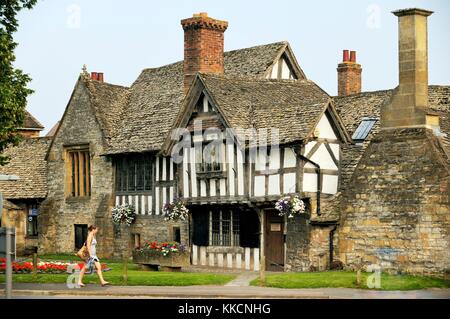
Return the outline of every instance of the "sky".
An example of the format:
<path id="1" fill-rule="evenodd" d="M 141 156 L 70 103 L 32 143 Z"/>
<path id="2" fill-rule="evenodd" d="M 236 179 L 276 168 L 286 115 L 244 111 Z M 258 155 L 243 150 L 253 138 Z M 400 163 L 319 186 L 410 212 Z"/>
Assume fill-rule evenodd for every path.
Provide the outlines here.
<path id="1" fill-rule="evenodd" d="M 429 84 L 450 85 L 450 0 L 420 0 L 363 0 L 333 1 L 321 0 L 311 1 L 279 0 L 275 1 L 263 0 L 178 0 L 154 1 L 132 0 L 39 0 L 34 9 L 19 12 L 19 30 L 13 35 L 17 43 L 15 66 L 32 76 L 30 86 L 35 92 L 28 100 L 27 108 L 45 127 L 44 135 L 61 118 L 83 65 L 87 65 L 88 71 L 104 72 L 105 82 L 130 86 L 144 68 L 155 67 L 183 60 L 183 31 L 179 21 L 198 12 L 207 12 L 210 17 L 229 21 L 229 26 L 225 34 L 225 51 L 281 41 L 289 41 L 300 65 L 308 78 L 314 81 L 331 95 L 337 95 L 337 65 L 342 59 L 342 49 L 357 50 L 357 62 L 362 65 L 362 91 L 369 91 L 394 88 L 398 83 L 398 23 L 391 11 L 403 8 L 417 7 L 435 11 L 428 19 L 429 49 Z"/>

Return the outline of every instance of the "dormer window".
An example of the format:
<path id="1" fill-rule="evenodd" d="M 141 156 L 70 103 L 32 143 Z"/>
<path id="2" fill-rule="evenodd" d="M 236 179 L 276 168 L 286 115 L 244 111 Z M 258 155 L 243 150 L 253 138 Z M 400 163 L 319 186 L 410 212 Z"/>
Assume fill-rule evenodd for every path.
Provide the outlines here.
<path id="1" fill-rule="evenodd" d="M 362 143 L 364 142 L 374 126 L 378 119 L 376 118 L 364 117 L 358 127 L 355 131 L 352 137 L 353 141 L 357 143 Z"/>

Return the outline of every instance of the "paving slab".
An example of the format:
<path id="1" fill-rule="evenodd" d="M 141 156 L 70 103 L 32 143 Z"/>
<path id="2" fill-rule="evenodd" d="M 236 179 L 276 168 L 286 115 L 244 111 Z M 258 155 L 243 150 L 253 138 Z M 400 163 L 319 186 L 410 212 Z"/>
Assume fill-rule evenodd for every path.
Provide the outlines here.
<path id="1" fill-rule="evenodd" d="M 83 288 L 76 288 L 70 289 L 64 284 L 37 284 L 15 283 L 13 287 L 13 296 L 19 296 L 23 297 L 30 296 L 66 297 L 72 298 L 74 297 L 83 298 L 96 297 L 141 298 L 231 298 L 250 298 L 285 299 L 285 298 L 304 299 L 421 299 L 450 299 L 450 289 L 441 289 L 437 288 L 421 290 L 405 291 L 385 291 L 341 288 L 284 289 L 277 288 L 246 286 L 161 286 L 112 286 L 102 287 L 98 285 L 90 284 Z M 4 284 L 0 284 L 0 296 L 4 297 Z"/>

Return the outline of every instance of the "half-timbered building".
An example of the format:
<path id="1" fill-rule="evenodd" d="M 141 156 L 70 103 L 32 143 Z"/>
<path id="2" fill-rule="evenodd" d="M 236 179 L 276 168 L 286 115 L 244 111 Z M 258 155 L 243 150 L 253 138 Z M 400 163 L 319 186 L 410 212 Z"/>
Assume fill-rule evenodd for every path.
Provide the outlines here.
<path id="1" fill-rule="evenodd" d="M 98 236 L 100 252 L 103 256 L 121 256 L 125 249 L 141 245 L 143 241 L 179 241 L 189 246 L 192 266 L 255 270 L 322 270 L 332 267 L 338 258 L 345 264 L 349 255 L 350 265 L 355 266 L 354 257 L 349 251 L 355 242 L 341 234 L 358 227 L 359 216 L 352 225 L 342 229 L 338 225 L 350 223 L 340 213 L 348 208 L 350 195 L 363 199 L 353 185 L 364 183 L 354 173 L 379 127 L 379 117 L 390 93 L 361 93 L 361 66 L 356 63 L 356 53 L 344 51 L 344 61 L 338 67 L 339 97 L 331 97 L 304 74 L 288 42 L 281 42 L 224 52 L 224 33 L 228 26 L 227 22 L 213 19 L 202 13 L 181 21 L 184 32 L 184 60 L 156 68 L 144 69 L 130 88 L 105 83 L 103 73 L 82 71 L 47 153 L 49 194 L 40 211 L 40 248 L 42 252 L 68 252 L 80 247 L 88 224 L 96 224 L 101 228 Z M 279 215 L 275 208 L 276 201 L 288 195 L 297 195 L 306 203 L 306 213 L 290 218 Z M 133 204 L 137 214 L 136 221 L 129 229 L 112 225 L 111 210 L 114 205 Z M 163 206 L 177 200 L 185 202 L 192 216 L 190 221 L 165 222 Z M 446 105 L 439 115 L 442 123 L 446 123 L 448 112 Z"/>

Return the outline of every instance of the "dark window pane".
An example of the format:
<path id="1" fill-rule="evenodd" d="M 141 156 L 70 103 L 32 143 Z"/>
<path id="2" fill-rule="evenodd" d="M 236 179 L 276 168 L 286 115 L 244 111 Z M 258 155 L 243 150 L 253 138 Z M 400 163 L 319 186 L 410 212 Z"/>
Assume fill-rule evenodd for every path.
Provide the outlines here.
<path id="1" fill-rule="evenodd" d="M 232 234 L 233 238 L 233 245 L 235 246 L 239 246 L 240 244 L 240 223 L 239 212 L 235 211 L 234 210 L 232 214 L 233 226 Z"/>
<path id="2" fill-rule="evenodd" d="M 145 190 L 151 190 L 152 188 L 152 165 L 151 158 L 150 156 L 146 156 L 145 159 L 144 167 L 145 171 Z"/>
<path id="3" fill-rule="evenodd" d="M 225 246 L 231 246 L 231 212 L 227 210 L 226 211 L 222 211 L 222 245 Z"/>
<path id="4" fill-rule="evenodd" d="M 221 245 L 220 232 L 221 228 L 220 227 L 220 212 L 216 211 L 212 211 L 214 212 L 211 212 L 212 224 L 212 237 L 211 244 L 215 246 L 220 245 Z"/>
<path id="5" fill-rule="evenodd" d="M 116 176 L 115 174 L 116 180 L 116 191 L 122 191 L 122 166 L 123 164 L 122 159 L 116 159 Z"/>
<path id="6" fill-rule="evenodd" d="M 144 173 L 145 175 L 144 168 L 144 159 L 143 157 L 139 157 L 136 161 L 136 190 L 141 191 L 144 189 Z"/>
<path id="7" fill-rule="evenodd" d="M 75 178 L 76 180 L 75 171 L 75 154 L 73 153 L 69 153 L 70 155 L 71 166 L 72 172 L 71 177 L 72 175 L 71 191 L 71 195 L 74 196 L 75 196 Z"/>
<path id="8" fill-rule="evenodd" d="M 128 160 L 128 191 L 134 191 L 136 190 L 135 181 L 135 173 L 136 169 L 135 160 L 132 158 Z"/>

